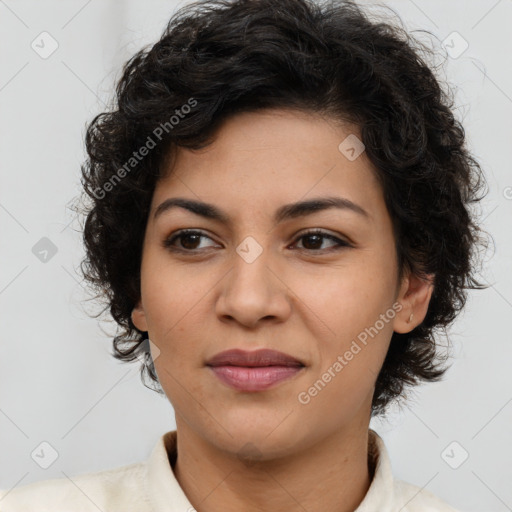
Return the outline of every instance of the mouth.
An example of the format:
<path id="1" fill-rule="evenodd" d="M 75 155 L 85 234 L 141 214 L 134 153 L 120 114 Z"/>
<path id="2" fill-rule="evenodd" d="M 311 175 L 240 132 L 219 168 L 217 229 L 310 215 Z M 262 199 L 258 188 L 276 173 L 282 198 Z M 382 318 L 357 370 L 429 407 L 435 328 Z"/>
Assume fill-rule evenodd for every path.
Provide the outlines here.
<path id="1" fill-rule="evenodd" d="M 305 366 L 303 362 L 292 356 L 281 352 L 265 349 L 250 352 L 236 349 L 219 353 L 209 360 L 206 364 L 220 381 L 232 388 L 240 391 L 251 392 L 262 391 L 270 388 L 301 373 Z"/>

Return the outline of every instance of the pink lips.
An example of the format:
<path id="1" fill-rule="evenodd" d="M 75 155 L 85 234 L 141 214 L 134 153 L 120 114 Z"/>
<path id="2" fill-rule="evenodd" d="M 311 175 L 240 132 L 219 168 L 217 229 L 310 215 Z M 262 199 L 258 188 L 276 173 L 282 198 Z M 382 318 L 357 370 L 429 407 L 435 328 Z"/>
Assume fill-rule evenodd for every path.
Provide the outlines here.
<path id="1" fill-rule="evenodd" d="M 206 363 L 220 380 L 231 387 L 243 391 L 262 391 L 299 373 L 305 366 L 301 361 L 284 353 L 267 349 L 262 349 L 250 352 L 235 349 L 219 353 Z"/>

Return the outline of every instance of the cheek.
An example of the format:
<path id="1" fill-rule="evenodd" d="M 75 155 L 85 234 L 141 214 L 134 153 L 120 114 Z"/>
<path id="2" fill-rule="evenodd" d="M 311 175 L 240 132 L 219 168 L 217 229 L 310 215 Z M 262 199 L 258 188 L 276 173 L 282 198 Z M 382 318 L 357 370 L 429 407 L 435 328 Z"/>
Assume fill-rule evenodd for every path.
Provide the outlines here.
<path id="1" fill-rule="evenodd" d="M 296 307 L 301 311 L 302 322 L 315 340 L 314 350 L 317 354 L 318 366 L 315 370 L 315 380 L 320 379 L 317 406 L 328 405 L 330 400 L 340 400 L 348 406 L 362 400 L 372 389 L 387 352 L 392 333 L 392 324 L 395 312 L 392 306 L 393 275 L 374 259 L 373 265 L 370 260 L 361 258 L 359 263 L 336 269 L 327 273 L 323 271 L 308 277 L 300 276 L 291 288 L 304 303 L 298 302 Z"/>
<path id="2" fill-rule="evenodd" d="M 309 419 L 330 411 L 330 417 L 326 423 L 343 422 L 366 402 L 370 401 L 374 391 L 374 385 L 388 349 L 392 331 L 392 321 L 394 312 L 389 301 L 393 299 L 386 287 L 378 288 L 383 285 L 367 273 L 358 275 L 353 272 L 340 275 L 336 279 L 314 280 L 315 285 L 301 289 L 307 306 L 302 308 L 307 328 L 315 342 L 316 364 L 312 369 L 310 377 L 300 389 L 302 400 L 297 396 L 299 410 L 309 413 L 304 422 L 309 423 Z M 312 425 L 316 425 L 315 420 L 311 419 Z M 382 321 L 382 315 L 387 319 Z"/>
<path id="3" fill-rule="evenodd" d="M 293 283 L 290 287 L 297 297 L 297 306 L 304 310 L 306 305 L 310 309 L 309 316 L 317 322 L 323 325 L 328 336 L 345 339 L 356 336 L 361 330 L 374 324 L 379 318 L 392 304 L 393 294 L 393 274 L 381 266 L 373 264 L 367 259 L 361 259 L 358 264 L 344 266 L 339 268 L 321 269 L 315 273 L 301 273 L 293 278 Z"/>
<path id="4" fill-rule="evenodd" d="M 207 274 L 198 271 L 198 267 L 187 268 L 170 260 L 163 255 L 149 253 L 142 266 L 141 290 L 146 315 L 150 329 L 160 335 L 178 330 L 182 323 L 187 323 L 189 318 L 194 316 L 200 308 L 200 301 L 210 287 L 207 282 L 212 279 Z"/>

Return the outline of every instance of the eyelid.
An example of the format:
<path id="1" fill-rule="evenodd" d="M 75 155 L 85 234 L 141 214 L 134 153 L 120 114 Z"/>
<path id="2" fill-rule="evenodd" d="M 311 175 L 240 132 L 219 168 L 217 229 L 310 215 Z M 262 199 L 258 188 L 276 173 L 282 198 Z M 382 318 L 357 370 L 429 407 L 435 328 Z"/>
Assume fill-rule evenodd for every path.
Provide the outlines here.
<path id="1" fill-rule="evenodd" d="M 296 235 L 295 239 L 311 234 L 311 235 L 316 234 L 329 238 L 329 237 L 337 239 L 342 242 L 347 243 L 347 244 L 352 243 L 349 238 L 341 234 L 320 228 L 310 228 L 305 231 L 301 232 Z"/>

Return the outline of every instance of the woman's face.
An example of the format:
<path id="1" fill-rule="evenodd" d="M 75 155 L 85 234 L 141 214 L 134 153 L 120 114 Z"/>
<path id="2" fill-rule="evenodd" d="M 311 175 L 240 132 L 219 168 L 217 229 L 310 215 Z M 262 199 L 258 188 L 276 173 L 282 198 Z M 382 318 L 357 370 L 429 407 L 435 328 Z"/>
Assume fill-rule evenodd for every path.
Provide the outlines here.
<path id="1" fill-rule="evenodd" d="M 249 441 L 256 446 L 260 457 L 269 458 L 285 455 L 314 444 L 336 432 L 348 432 L 368 427 L 375 382 L 387 351 L 392 333 L 409 331 L 410 301 L 409 278 L 398 284 L 396 255 L 391 221 L 385 205 L 382 192 L 366 156 L 355 143 L 355 128 L 343 128 L 314 115 L 286 110 L 270 110 L 236 115 L 223 124 L 214 143 L 201 151 L 178 149 L 171 173 L 156 185 L 146 230 L 141 269 L 141 300 L 131 316 L 138 329 L 149 332 L 157 376 L 175 410 L 178 428 L 188 428 L 220 449 L 235 454 Z M 221 380 L 207 363 L 216 353 L 235 348 L 252 351 L 262 348 L 279 350 L 303 362 L 304 366 L 288 378 L 260 391 L 239 390 Z M 275 217 L 284 205 L 330 197 L 352 202 L 356 207 L 331 207 Z M 175 206 L 155 212 L 170 197 L 211 204 L 225 219 L 215 219 Z M 164 244 L 183 229 L 198 231 L 200 236 L 182 236 Z M 321 235 L 303 236 L 312 229 L 322 231 Z"/>

